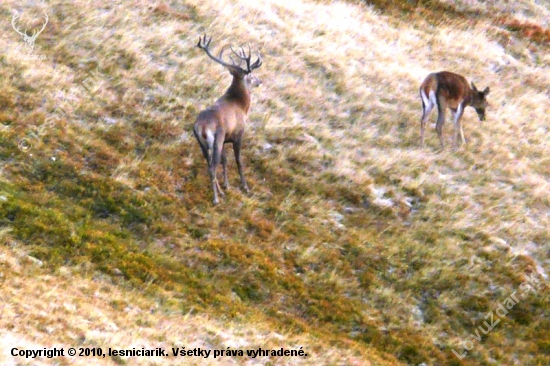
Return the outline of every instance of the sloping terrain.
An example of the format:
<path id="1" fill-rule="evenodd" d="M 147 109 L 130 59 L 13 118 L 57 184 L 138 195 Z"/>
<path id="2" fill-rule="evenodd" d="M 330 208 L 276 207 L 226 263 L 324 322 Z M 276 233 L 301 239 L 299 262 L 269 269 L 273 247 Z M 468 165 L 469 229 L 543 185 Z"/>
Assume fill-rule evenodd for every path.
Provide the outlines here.
<path id="1" fill-rule="evenodd" d="M 114 1 L 51 1 L 47 4 L 1 3 L 0 80 L 0 219 L 2 224 L 0 337 L 13 347 L 177 347 L 193 345 L 218 349 L 305 347 L 309 357 L 261 360 L 277 364 L 546 365 L 550 363 L 550 329 L 547 275 L 550 265 L 550 134 L 549 2 L 406 1 L 340 2 L 316 1 Z M 265 64 L 255 72 L 264 84 L 253 92 L 253 103 L 243 149 L 244 170 L 253 193 L 246 195 L 239 190 L 234 160 L 230 158 L 230 179 L 233 186 L 219 206 L 212 207 L 206 164 L 190 130 L 196 114 L 225 92 L 231 76 L 194 46 L 204 32 L 213 36 L 212 47 L 217 50 L 224 44 L 250 44 L 261 53 Z M 490 86 L 488 118 L 482 125 L 471 108 L 463 116 L 467 144 L 458 150 L 441 150 L 433 127 L 426 132 L 427 148 L 419 148 L 420 83 L 428 73 L 445 69 L 463 74 L 480 88 Z M 471 338 L 491 313 L 530 277 L 539 279 L 539 286 L 523 296 L 489 333 Z M 257 359 L 233 358 L 199 360 L 122 358 L 79 360 L 83 363 L 258 364 Z M 49 21 L 28 58 L 26 46 L 10 24 L 14 10 L 21 12 L 20 29 L 40 27 L 47 13 Z M 0 361 L 8 365 L 21 363 L 3 349 Z M 73 364 L 74 359 L 43 359 L 39 362 Z M 448 122 L 444 130 L 449 146 L 453 128 Z"/>

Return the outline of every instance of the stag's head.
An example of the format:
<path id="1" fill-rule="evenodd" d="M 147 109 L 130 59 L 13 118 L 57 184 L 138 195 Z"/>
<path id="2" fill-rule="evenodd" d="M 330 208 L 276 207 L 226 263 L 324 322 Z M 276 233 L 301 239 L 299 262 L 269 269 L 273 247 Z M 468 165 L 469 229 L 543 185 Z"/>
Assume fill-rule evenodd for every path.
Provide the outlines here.
<path id="1" fill-rule="evenodd" d="M 481 91 L 478 90 L 472 81 L 471 86 L 474 93 L 473 98 L 472 105 L 475 109 L 481 122 L 484 121 L 486 117 L 485 116 L 485 111 L 489 104 L 486 99 L 486 96 L 489 94 L 490 88 L 488 87 Z"/>
<path id="2" fill-rule="evenodd" d="M 250 89 L 253 87 L 259 87 L 262 83 L 261 79 L 252 74 L 249 74 L 245 76 L 245 79 L 248 89 Z"/>
<path id="3" fill-rule="evenodd" d="M 26 29 L 23 33 L 19 30 L 19 26 L 15 25 L 20 16 L 15 12 L 12 17 L 12 25 L 15 31 L 20 34 L 22 38 L 25 42 L 27 46 L 29 53 L 33 51 L 36 39 L 43 31 L 48 23 L 49 19 L 48 15 L 44 12 L 44 22 L 40 30 L 33 30 L 32 35 L 28 35 Z"/>
<path id="4" fill-rule="evenodd" d="M 259 68 L 262 64 L 261 56 L 259 54 L 255 62 L 251 63 L 251 58 L 252 56 L 250 46 L 248 48 L 248 55 L 242 46 L 236 52 L 231 46 L 230 49 L 233 55 L 228 56 L 232 63 L 229 63 L 223 60 L 223 54 L 225 50 L 225 47 L 222 48 L 218 57 L 212 55 L 209 48 L 212 38 L 212 37 L 209 38 L 205 35 L 200 37 L 197 47 L 205 51 L 205 52 L 211 59 L 227 68 L 232 75 L 242 79 L 246 77 L 248 85 L 258 86 L 262 83 L 260 80 L 251 74 L 253 70 Z M 238 62 L 236 62 L 233 56 L 237 58 Z"/>

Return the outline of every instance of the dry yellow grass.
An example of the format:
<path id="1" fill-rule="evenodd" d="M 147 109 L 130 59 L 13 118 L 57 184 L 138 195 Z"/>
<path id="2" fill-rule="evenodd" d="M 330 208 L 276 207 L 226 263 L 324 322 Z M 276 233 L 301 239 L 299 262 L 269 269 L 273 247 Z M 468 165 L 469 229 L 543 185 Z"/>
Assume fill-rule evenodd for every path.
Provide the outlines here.
<path id="1" fill-rule="evenodd" d="M 7 246 L 0 248 L 0 263 L 2 267 L 2 304 L 0 322 L 0 339 L 3 345 L 0 354 L 0 363 L 4 365 L 18 365 L 22 364 L 43 365 L 49 364 L 64 365 L 114 365 L 118 364 L 139 365 L 204 365 L 265 364 L 269 359 L 264 357 L 232 359 L 223 357 L 214 359 L 212 354 L 206 359 L 199 357 L 173 357 L 171 348 L 214 350 L 230 349 L 298 349 L 302 348 L 308 352 L 308 357 L 283 358 L 276 364 L 285 365 L 299 365 L 306 364 L 331 365 L 339 363 L 356 364 L 367 355 L 375 365 L 391 364 L 380 360 L 375 354 L 365 354 L 356 346 L 342 350 L 309 336 L 295 336 L 277 332 L 267 324 L 259 322 L 244 324 L 218 320 L 205 314 L 183 313 L 173 310 L 167 310 L 159 300 L 145 299 L 140 289 L 126 289 L 115 286 L 102 274 L 85 267 L 74 268 L 61 267 L 54 273 L 44 270 L 41 262 L 27 255 L 24 250 Z M 69 347 L 82 348 L 122 349 L 153 349 L 160 347 L 170 353 L 170 357 L 69 357 L 28 359 L 11 356 L 12 347 L 23 349 L 65 348 L 65 355 Z M 91 276 L 94 280 L 82 279 L 83 273 L 86 277 Z"/>
<path id="2" fill-rule="evenodd" d="M 549 176 L 550 57 L 548 44 L 533 41 L 493 21 L 501 15 L 547 28 L 549 4 L 526 1 L 490 3 L 465 0 L 444 14 L 419 4 L 416 13 L 396 12 L 358 2 L 248 0 L 205 2 L 116 1 L 110 4 L 81 0 L 30 6 L 8 1 L 0 6 L 4 38 L 0 36 L 2 151 L 2 223 L 13 231 L 8 238 L 26 249 L 2 248 L 6 289 L 3 339 L 30 347 L 83 342 L 92 346 L 124 347 L 136 344 L 167 347 L 183 339 L 223 347 L 301 345 L 315 350 L 315 358 L 284 361 L 308 364 L 513 364 L 547 365 L 550 353 L 547 290 L 550 215 Z M 244 164 L 253 193 L 247 197 L 234 188 L 218 207 L 212 208 L 205 164 L 190 129 L 196 114 L 222 94 L 229 83 L 230 75 L 193 47 L 202 32 L 214 35 L 213 45 L 250 43 L 261 51 L 265 64 L 256 72 L 264 86 L 254 91 L 250 125 L 244 142 Z M 420 83 L 429 72 L 443 70 L 462 73 L 479 87 L 491 86 L 487 121 L 480 124 L 471 108 L 463 116 L 467 144 L 457 151 L 439 151 L 435 130 L 426 130 L 427 148 L 419 149 Z M 483 321 L 483 317 L 533 272 L 545 282 L 542 289 L 526 298 L 460 362 L 452 353 Z M 34 54 L 45 54 L 46 60 L 18 60 L 25 47 L 8 22 L 15 7 L 35 16 L 46 10 L 51 23 L 37 40 Z M 35 140 L 31 136 L 62 102 L 69 112 Z M 99 70 L 101 83 L 92 96 L 80 90 L 91 70 Z M 34 145 L 24 154 L 15 145 L 26 136 Z M 22 253 L 41 258 L 46 268 L 35 268 Z M 230 159 L 230 179 L 236 187 L 235 167 Z M 447 122 L 444 135 L 450 140 L 452 126 Z M 74 282 L 74 292 L 62 291 Z"/>

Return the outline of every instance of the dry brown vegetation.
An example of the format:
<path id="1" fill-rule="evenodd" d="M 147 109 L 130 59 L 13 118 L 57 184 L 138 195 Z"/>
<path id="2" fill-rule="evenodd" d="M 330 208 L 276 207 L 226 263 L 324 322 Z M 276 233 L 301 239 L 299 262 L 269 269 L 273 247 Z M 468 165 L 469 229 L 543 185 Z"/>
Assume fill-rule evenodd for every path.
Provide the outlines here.
<path id="1" fill-rule="evenodd" d="M 550 171 L 548 3 L 459 1 L 228 1 L 51 1 L 47 4 L 6 1 L 1 4 L 0 65 L 0 197 L 2 229 L 0 255 L 0 336 L 4 345 L 0 358 L 3 364 L 29 364 L 8 355 L 11 347 L 151 347 L 194 346 L 241 349 L 302 346 L 310 352 L 307 359 L 262 360 L 263 364 L 450 365 L 504 364 L 543 365 L 550 364 L 550 330 L 547 275 L 550 265 Z M 242 150 L 251 196 L 238 191 L 235 164 L 230 158 L 230 178 L 233 188 L 218 207 L 212 207 L 206 166 L 190 129 L 197 113 L 223 93 L 230 81 L 229 74 L 193 47 L 203 31 L 213 35 L 217 45 L 250 43 L 261 51 L 265 64 L 256 72 L 264 86 L 254 91 L 251 120 Z M 434 128 L 426 130 L 426 149 L 419 149 L 420 83 L 429 72 L 445 69 L 463 74 L 480 88 L 491 87 L 487 122 L 480 124 L 471 108 L 462 117 L 468 143 L 457 151 L 439 151 Z M 483 324 L 484 316 L 519 287 L 528 275 L 537 275 L 543 285 L 526 297 L 460 361 L 451 351 L 463 352 L 462 341 Z M 34 52 L 45 60 L 20 60 L 26 48 L 10 24 L 13 9 L 22 10 L 21 23 L 30 27 L 46 11 L 51 21 L 37 40 Z M 170 357 L 165 359 L 39 359 L 31 364 L 110 363 L 115 364 L 190 364 Z M 195 360 L 196 364 L 258 364 L 253 359 Z M 91 93 L 82 88 L 93 71 L 98 82 Z M 29 150 L 17 148 L 22 137 L 33 144 Z"/>

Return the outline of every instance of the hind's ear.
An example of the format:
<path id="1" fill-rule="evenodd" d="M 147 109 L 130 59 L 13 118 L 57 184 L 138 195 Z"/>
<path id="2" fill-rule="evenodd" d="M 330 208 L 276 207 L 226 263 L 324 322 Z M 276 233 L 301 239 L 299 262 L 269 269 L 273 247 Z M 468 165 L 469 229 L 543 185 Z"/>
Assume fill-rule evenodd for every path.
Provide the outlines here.
<path id="1" fill-rule="evenodd" d="M 488 86 L 483 92 L 484 96 L 487 96 L 489 94 L 490 90 L 490 89 Z"/>
<path id="2" fill-rule="evenodd" d="M 472 82 L 471 81 L 471 86 L 474 91 L 478 91 L 474 83 Z"/>

